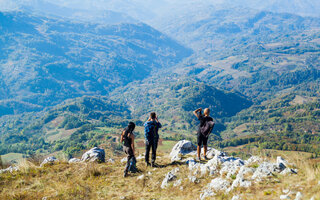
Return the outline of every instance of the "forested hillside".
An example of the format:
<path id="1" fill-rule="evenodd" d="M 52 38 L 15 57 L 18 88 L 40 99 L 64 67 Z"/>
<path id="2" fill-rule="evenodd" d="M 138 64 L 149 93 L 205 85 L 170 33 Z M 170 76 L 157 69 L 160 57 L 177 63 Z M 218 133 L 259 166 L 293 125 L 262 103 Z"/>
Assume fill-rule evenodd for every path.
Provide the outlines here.
<path id="1" fill-rule="evenodd" d="M 62 152 L 70 157 L 94 146 L 103 145 L 113 150 L 119 150 L 118 134 L 129 121 L 136 122 L 138 143 L 143 144 L 143 123 L 151 111 L 157 112 L 164 126 L 161 131 L 162 137 L 166 142 L 183 139 L 195 140 L 195 132 L 198 122 L 191 112 L 195 109 L 209 107 L 216 122 L 210 144 L 220 148 L 243 145 L 245 149 L 251 147 L 306 151 L 319 154 L 319 145 L 320 25 L 320 18 L 300 16 L 295 14 L 274 12 L 246 7 L 246 5 L 238 6 L 239 0 L 231 7 L 229 1 L 219 1 L 223 4 L 213 4 L 203 1 L 195 6 L 194 2 L 160 1 L 153 5 L 149 2 L 144 4 L 139 0 L 129 6 L 115 11 L 116 6 L 129 4 L 126 2 L 110 1 L 105 8 L 94 10 L 77 6 L 73 8 L 37 2 L 37 5 L 23 6 L 20 11 L 0 12 L 0 154 L 14 152 L 32 155 Z M 292 1 L 287 7 L 300 10 L 314 4 L 306 2 Z M 283 1 L 260 5 L 265 8 L 275 5 L 281 5 Z"/>
<path id="2" fill-rule="evenodd" d="M 186 45 L 194 49 L 195 53 L 186 61 L 180 64 L 178 69 L 174 72 L 189 76 L 193 76 L 206 83 L 212 85 L 228 90 L 235 90 L 247 96 L 251 97 L 253 101 L 261 101 L 269 99 L 280 93 L 295 89 L 295 86 L 310 84 L 319 79 L 320 61 L 319 57 L 320 49 L 319 36 L 320 18 L 303 17 L 291 14 L 281 14 L 269 12 L 238 8 L 234 9 L 217 9 L 213 7 L 201 7 L 185 13 L 174 20 L 161 20 L 160 29 L 176 38 Z M 167 19 L 171 19 L 173 17 L 167 16 Z"/>
<path id="3" fill-rule="evenodd" d="M 0 102 L 0 115 L 21 113 L 27 111 L 39 111 L 48 106 L 57 104 L 68 98 L 73 98 L 84 95 L 105 95 L 115 87 L 126 84 L 134 80 L 142 79 L 149 75 L 152 71 L 171 66 L 190 54 L 191 50 L 187 49 L 171 39 L 147 25 L 142 23 L 132 24 L 106 25 L 80 22 L 72 22 L 58 18 L 47 18 L 20 12 L 1 12 L 0 17 L 0 31 L 1 37 L 0 44 L 0 75 L 1 79 Z"/>

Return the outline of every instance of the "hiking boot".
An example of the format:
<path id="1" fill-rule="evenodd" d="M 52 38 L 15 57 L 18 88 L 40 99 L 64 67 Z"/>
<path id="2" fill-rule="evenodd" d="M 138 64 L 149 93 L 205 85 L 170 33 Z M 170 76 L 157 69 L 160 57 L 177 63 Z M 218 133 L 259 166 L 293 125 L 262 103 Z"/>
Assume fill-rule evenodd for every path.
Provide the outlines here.
<path id="1" fill-rule="evenodd" d="M 124 178 L 128 176 L 128 172 L 126 171 L 125 170 L 123 176 Z"/>
<path id="2" fill-rule="evenodd" d="M 199 157 L 198 157 L 194 160 L 197 162 L 201 162 L 201 158 Z"/>
<path id="3" fill-rule="evenodd" d="M 158 166 L 153 162 L 151 163 L 151 167 L 153 167 L 153 168 Z"/>
<path id="4" fill-rule="evenodd" d="M 152 165 L 148 162 L 146 163 L 147 167 Z"/>
<path id="5" fill-rule="evenodd" d="M 205 161 L 206 160 L 210 160 L 206 157 L 208 156 L 204 156 Z"/>

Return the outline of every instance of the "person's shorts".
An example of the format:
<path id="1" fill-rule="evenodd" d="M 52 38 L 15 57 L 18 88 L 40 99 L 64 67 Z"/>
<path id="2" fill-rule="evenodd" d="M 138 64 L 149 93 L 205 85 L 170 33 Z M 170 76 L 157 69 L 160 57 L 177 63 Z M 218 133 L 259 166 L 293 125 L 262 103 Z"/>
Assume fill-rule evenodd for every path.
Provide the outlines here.
<path id="1" fill-rule="evenodd" d="M 208 141 L 208 137 L 205 137 L 203 134 L 199 133 L 198 132 L 197 138 L 197 142 L 198 146 L 205 145 L 206 146 Z"/>
<path id="2" fill-rule="evenodd" d="M 134 156 L 133 151 L 131 147 L 123 146 L 123 151 L 129 156 L 133 156 L 133 154 Z"/>

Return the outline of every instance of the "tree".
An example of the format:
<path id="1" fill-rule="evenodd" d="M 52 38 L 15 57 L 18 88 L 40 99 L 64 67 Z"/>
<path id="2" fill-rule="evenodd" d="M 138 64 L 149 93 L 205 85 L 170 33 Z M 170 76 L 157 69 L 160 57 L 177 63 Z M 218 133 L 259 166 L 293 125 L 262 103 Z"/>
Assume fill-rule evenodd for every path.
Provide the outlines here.
<path id="1" fill-rule="evenodd" d="M 0 154 L 0 168 L 2 169 L 3 168 L 3 164 L 2 159 Z"/>

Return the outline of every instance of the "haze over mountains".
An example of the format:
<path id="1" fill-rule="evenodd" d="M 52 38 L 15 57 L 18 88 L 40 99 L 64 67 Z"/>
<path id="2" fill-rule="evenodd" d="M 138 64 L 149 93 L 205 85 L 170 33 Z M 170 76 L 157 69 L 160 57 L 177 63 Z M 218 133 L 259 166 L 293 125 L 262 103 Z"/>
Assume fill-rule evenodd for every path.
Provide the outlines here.
<path id="1" fill-rule="evenodd" d="M 52 105 L 59 103 L 63 100 L 85 94 L 105 94 L 114 87 L 122 85 L 134 80 L 142 79 L 149 75 L 151 71 L 161 68 L 165 68 L 180 61 L 184 57 L 190 55 L 191 51 L 147 25 L 142 23 L 134 24 L 104 25 L 96 24 L 78 23 L 52 18 L 47 18 L 20 12 L 0 13 L 1 26 L 1 56 L 0 60 L 1 66 L 1 91 L 0 96 L 2 100 L 11 99 L 15 102 L 21 101 L 21 105 L 9 105 L 8 111 L 1 114 L 12 114 L 24 111 L 17 108 L 33 104 L 32 108 L 25 107 L 27 111 L 34 108 Z M 7 105 L 13 102 L 3 101 L 1 105 Z"/>
<path id="2" fill-rule="evenodd" d="M 93 127 L 102 126 L 124 125 L 127 120 L 134 119 L 142 122 L 149 111 L 155 110 L 163 116 L 166 126 L 178 130 L 194 130 L 196 124 L 189 112 L 198 107 L 211 107 L 219 125 L 216 130 L 227 138 L 255 134 L 266 134 L 273 131 L 270 127 L 275 127 L 279 130 L 284 130 L 284 123 L 307 133 L 319 131 L 319 116 L 318 112 L 320 73 L 320 3 L 314 0 L 302 1 L 298 0 L 240 1 L 223 0 L 219 1 L 165 1 L 144 1 L 140 0 L 126 1 L 58 1 L 24 0 L 16 2 L 1 0 L 0 8 L 0 151 L 4 153 L 15 151 L 23 152 L 31 148 L 33 152 L 42 147 L 32 145 L 40 141 L 49 150 L 49 142 L 58 142 L 60 147 L 54 150 L 62 150 L 61 143 L 66 145 L 65 149 L 73 147 L 62 141 L 51 140 L 52 135 L 59 135 L 68 129 L 79 129 L 84 132 L 74 130 L 62 138 L 69 140 L 73 132 L 83 144 L 80 149 L 84 149 L 89 142 L 81 139 L 81 133 L 88 136 Z M 248 128 L 240 134 L 236 129 L 245 122 Z M 296 120 L 287 117 L 286 112 L 291 112 Z M 294 130 L 286 129 L 284 133 L 293 133 Z M 271 105 L 275 109 L 270 111 L 267 105 Z M 296 97 L 305 101 L 300 104 Z M 68 153 L 76 151 L 68 149 Z M 274 106 L 280 101 L 280 106 Z M 258 116 L 252 118 L 252 113 Z M 304 123 L 297 125 L 297 121 Z M 267 112 L 266 118 L 263 112 Z"/>

